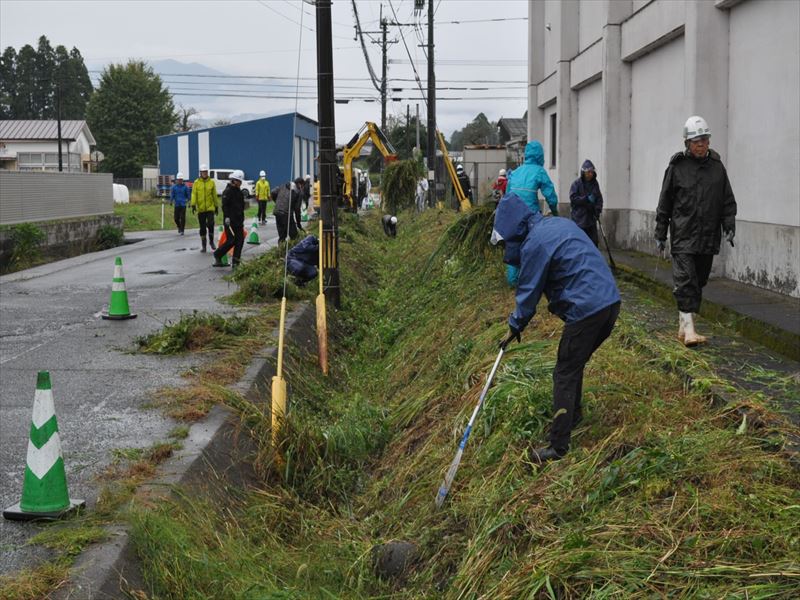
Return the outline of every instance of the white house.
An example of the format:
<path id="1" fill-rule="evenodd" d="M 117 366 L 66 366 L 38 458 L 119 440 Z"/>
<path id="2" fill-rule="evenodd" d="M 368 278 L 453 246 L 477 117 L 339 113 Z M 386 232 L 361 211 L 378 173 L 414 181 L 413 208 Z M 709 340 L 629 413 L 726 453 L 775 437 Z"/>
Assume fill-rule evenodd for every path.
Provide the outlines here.
<path id="1" fill-rule="evenodd" d="M 58 171 L 58 129 L 56 120 L 1 120 L 0 125 L 0 169 L 19 171 Z M 92 166 L 102 159 L 102 154 L 93 150 L 96 142 L 86 122 L 82 120 L 62 120 L 61 125 L 62 153 L 63 172 L 90 172 L 94 170 Z"/>
<path id="2" fill-rule="evenodd" d="M 738 204 L 736 248 L 725 245 L 715 265 L 716 274 L 790 295 L 800 297 L 800 200 L 797 183 L 800 160 L 800 2 L 793 0 L 529 0 L 529 50 L 528 139 L 540 139 L 545 149 L 545 160 L 562 204 L 569 202 L 568 191 L 584 158 L 595 162 L 606 203 L 604 222 L 618 245 L 654 253 L 654 217 L 663 175 L 671 155 L 683 150 L 682 127 L 689 115 L 703 115 L 712 130 L 711 145 L 723 158 Z"/>

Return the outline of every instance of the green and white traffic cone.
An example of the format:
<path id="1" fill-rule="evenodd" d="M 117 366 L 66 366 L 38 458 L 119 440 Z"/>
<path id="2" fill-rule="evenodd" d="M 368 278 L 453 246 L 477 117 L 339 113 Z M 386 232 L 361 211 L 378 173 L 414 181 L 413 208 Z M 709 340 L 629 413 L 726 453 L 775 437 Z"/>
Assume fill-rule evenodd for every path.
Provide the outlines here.
<path id="1" fill-rule="evenodd" d="M 260 240 L 259 235 L 257 229 L 257 225 L 253 222 L 250 233 L 248 237 L 247 242 L 249 244 L 260 245 Z"/>
<path id="2" fill-rule="evenodd" d="M 116 257 L 115 264 L 114 275 L 112 281 L 112 289 L 108 311 L 102 314 L 102 319 L 113 320 L 119 320 L 132 319 L 137 317 L 136 313 L 131 313 L 130 310 L 123 272 L 121 257 Z"/>
<path id="3" fill-rule="evenodd" d="M 37 379 L 37 387 L 35 395 L 21 501 L 3 511 L 4 518 L 11 520 L 55 520 L 72 511 L 85 505 L 84 500 L 70 498 L 68 493 L 65 469 L 62 453 L 49 372 L 40 370 Z"/>

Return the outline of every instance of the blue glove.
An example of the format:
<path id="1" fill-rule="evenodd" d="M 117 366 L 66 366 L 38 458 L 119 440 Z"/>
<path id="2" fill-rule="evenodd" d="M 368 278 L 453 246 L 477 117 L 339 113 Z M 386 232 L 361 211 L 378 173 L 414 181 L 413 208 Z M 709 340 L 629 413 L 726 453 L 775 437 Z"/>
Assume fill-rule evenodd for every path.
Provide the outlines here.
<path id="1" fill-rule="evenodd" d="M 595 194 L 589 194 L 587 198 L 588 201 L 593 204 L 595 203 L 596 199 L 594 195 Z"/>

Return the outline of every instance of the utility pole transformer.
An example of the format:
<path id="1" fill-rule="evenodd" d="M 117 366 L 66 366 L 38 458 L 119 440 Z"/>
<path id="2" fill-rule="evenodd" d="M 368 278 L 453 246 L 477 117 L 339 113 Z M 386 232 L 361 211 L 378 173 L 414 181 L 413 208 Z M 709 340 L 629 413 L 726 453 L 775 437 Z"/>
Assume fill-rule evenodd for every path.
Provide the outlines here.
<path id="1" fill-rule="evenodd" d="M 317 78 L 318 82 L 319 151 L 320 173 L 320 211 L 323 224 L 323 238 L 320 242 L 323 267 L 323 290 L 326 298 L 330 298 L 336 308 L 341 308 L 340 281 L 338 266 L 338 238 L 336 180 L 337 182 L 337 161 L 335 141 L 334 97 L 331 0 L 316 0 Z"/>
<path id="2" fill-rule="evenodd" d="M 435 171 L 436 163 L 436 123 L 435 84 L 434 61 L 434 5 L 433 0 L 428 0 L 428 103 L 427 157 L 429 189 L 429 206 L 434 207 L 436 200 L 436 175 Z"/>

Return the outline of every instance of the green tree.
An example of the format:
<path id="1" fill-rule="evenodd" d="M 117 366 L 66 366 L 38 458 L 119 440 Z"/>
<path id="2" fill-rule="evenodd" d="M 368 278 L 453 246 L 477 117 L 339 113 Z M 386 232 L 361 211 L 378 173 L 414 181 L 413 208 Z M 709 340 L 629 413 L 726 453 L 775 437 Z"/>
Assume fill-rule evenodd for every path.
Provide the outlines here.
<path id="1" fill-rule="evenodd" d="M 85 108 L 92 91 L 91 81 L 82 57 L 76 47 L 69 52 L 62 44 L 53 49 L 46 36 L 40 36 L 36 50 L 30 45 L 23 46 L 18 53 L 11 47 L 7 47 L 0 58 L 0 118 L 13 119 L 55 119 L 57 115 L 57 89 L 61 85 L 61 118 L 66 119 L 85 119 Z"/>
<path id="2" fill-rule="evenodd" d="M 124 65 L 110 64 L 101 75 L 99 85 L 87 105 L 87 120 L 100 148 L 106 156 L 100 168 L 119 177 L 140 177 L 143 164 L 154 164 L 157 158 L 156 137 L 172 132 L 178 117 L 170 93 L 164 86 L 160 78 L 151 68 L 141 61 L 131 61 Z"/>
<path id="3" fill-rule="evenodd" d="M 485 114 L 481 112 L 468 124 L 462 129 L 454 132 L 451 137 L 451 145 L 454 150 L 463 150 L 464 145 L 483 144 L 498 144 L 499 138 L 497 127 L 497 123 L 489 121 Z"/>

